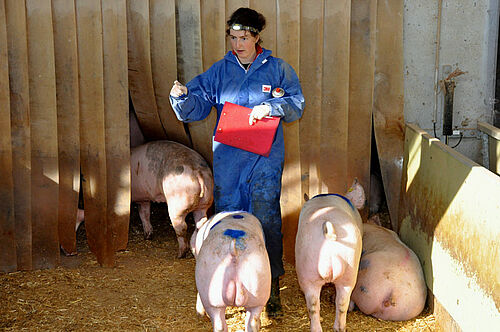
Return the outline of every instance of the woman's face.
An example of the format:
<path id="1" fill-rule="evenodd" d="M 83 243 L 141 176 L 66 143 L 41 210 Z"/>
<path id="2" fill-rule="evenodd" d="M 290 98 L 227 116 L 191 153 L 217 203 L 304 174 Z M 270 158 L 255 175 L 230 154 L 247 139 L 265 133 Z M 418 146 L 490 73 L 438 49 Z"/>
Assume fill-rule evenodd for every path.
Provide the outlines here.
<path id="1" fill-rule="evenodd" d="M 249 63 L 253 61 L 256 54 L 256 50 L 255 45 L 259 39 L 258 35 L 254 37 L 249 31 L 243 30 L 236 30 L 230 29 L 229 37 L 231 42 L 232 49 L 237 55 L 239 59 L 242 63 Z"/>

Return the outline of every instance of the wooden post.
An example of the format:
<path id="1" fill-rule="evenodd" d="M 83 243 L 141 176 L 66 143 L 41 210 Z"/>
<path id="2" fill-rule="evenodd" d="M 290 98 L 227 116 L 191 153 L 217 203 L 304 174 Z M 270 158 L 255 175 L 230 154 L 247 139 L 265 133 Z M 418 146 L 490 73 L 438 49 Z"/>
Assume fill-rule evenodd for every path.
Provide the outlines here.
<path id="1" fill-rule="evenodd" d="M 52 0 L 54 35 L 56 83 L 57 97 L 57 123 L 59 166 L 59 201 L 58 224 L 59 242 L 66 254 L 76 254 L 76 238 L 75 225 L 77 213 L 80 187 L 80 128 L 78 70 L 78 59 L 75 3 L 64 0 Z"/>
<path id="2" fill-rule="evenodd" d="M 0 167 L 1 171 L 0 176 L 0 212 L 0 272 L 11 272 L 17 270 L 17 264 L 15 234 L 14 201 L 14 184 L 12 174 L 12 154 L 10 101 L 9 92 L 8 52 L 5 7 L 4 1 L 0 1 L 0 131 L 3 135 L 0 135 Z"/>
<path id="3" fill-rule="evenodd" d="M 29 107 L 29 98 L 28 56 L 25 1 L 19 0 L 5 0 L 7 28 L 10 95 L 11 127 L 14 191 L 15 233 L 18 270 L 32 270 L 32 236 L 31 213 L 31 138 Z"/>

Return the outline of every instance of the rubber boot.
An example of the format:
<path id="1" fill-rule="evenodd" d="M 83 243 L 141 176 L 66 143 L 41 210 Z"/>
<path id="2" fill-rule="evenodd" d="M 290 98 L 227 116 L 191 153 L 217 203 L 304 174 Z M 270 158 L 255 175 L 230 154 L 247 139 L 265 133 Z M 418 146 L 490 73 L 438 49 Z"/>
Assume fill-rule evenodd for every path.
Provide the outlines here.
<path id="1" fill-rule="evenodd" d="M 280 298 L 280 297 L 279 277 L 272 279 L 270 297 L 266 305 L 266 311 L 268 316 L 270 317 L 274 317 L 281 316 L 282 314 L 282 308 Z"/>

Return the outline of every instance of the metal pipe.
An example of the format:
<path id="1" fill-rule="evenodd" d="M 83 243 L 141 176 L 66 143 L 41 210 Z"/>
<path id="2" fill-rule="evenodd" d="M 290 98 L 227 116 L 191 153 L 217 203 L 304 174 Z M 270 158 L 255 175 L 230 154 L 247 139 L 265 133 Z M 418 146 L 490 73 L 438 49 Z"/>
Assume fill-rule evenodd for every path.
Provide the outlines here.
<path id="1" fill-rule="evenodd" d="M 436 41 L 435 62 L 434 85 L 434 111 L 432 120 L 434 128 L 437 121 L 438 96 L 439 80 L 438 76 L 439 70 L 440 39 L 441 30 L 442 10 L 442 0 L 439 0 L 438 3 L 437 27 L 436 36 Z"/>

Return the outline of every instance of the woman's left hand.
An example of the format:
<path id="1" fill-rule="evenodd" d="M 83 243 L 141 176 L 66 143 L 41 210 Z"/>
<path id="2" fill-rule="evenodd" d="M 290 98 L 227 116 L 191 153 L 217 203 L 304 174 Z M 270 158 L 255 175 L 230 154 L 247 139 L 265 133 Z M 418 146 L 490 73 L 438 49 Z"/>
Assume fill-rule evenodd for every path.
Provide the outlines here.
<path id="1" fill-rule="evenodd" d="M 272 108 L 268 105 L 258 105 L 254 106 L 250 114 L 249 119 L 249 125 L 253 125 L 257 120 L 260 120 L 267 116 L 269 116 L 271 109 Z"/>

